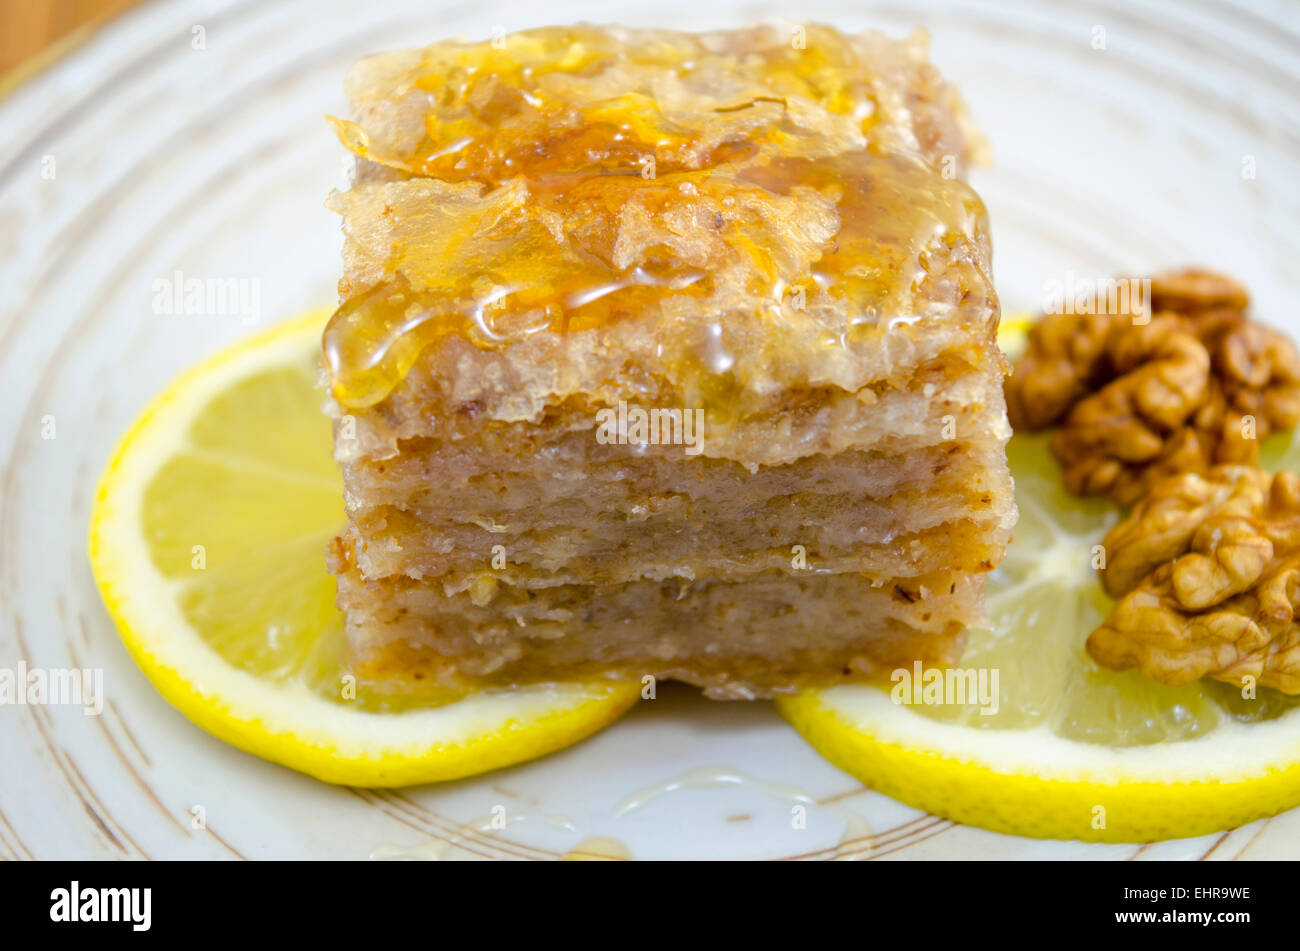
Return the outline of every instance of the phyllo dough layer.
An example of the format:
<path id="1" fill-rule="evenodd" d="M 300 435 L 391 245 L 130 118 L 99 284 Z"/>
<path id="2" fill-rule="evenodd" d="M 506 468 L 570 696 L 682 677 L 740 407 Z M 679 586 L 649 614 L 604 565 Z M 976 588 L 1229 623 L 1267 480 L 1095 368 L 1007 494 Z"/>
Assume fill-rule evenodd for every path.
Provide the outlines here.
<path id="1" fill-rule="evenodd" d="M 981 619 L 983 574 L 999 563 L 1016 517 L 1004 449 L 1008 435 L 984 206 L 961 178 L 976 146 L 957 96 L 927 62 L 923 37 L 846 36 L 824 27 L 691 34 L 578 27 L 529 31 L 486 43 L 450 43 L 363 60 L 348 81 L 354 120 L 334 120 L 340 138 L 358 157 L 353 187 L 332 197 L 346 234 L 342 304 L 325 332 L 324 357 L 350 524 L 331 549 L 356 672 L 378 689 L 463 688 L 585 676 L 682 678 L 718 697 L 751 697 L 886 673 L 895 666 L 958 661 L 966 628 Z"/>

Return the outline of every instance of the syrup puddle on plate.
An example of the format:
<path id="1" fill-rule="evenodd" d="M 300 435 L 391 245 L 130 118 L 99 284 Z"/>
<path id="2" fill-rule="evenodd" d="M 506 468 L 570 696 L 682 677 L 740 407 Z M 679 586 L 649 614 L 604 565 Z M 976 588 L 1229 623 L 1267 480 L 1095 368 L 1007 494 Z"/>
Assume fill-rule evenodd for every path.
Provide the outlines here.
<path id="1" fill-rule="evenodd" d="M 806 811 L 819 810 L 844 820 L 844 830 L 831 858 L 837 860 L 863 860 L 869 858 L 874 850 L 874 833 L 868 822 L 854 810 L 839 803 L 818 802 L 810 793 L 795 785 L 755 779 L 729 767 L 698 767 L 666 782 L 642 788 L 624 798 L 615 809 L 615 817 L 621 817 L 641 809 L 654 800 L 679 790 L 736 787 L 752 789 L 792 809 L 802 806 Z"/>
<path id="2" fill-rule="evenodd" d="M 752 789 L 772 800 L 794 809 L 800 807 L 806 811 L 820 810 L 844 821 L 844 831 L 830 858 L 834 860 L 861 860 L 870 858 L 874 850 L 874 833 L 868 822 L 854 810 L 838 802 L 820 802 L 802 788 L 789 784 L 757 780 L 730 767 L 697 767 L 673 779 L 639 789 L 620 801 L 612 813 L 616 819 L 638 811 L 659 798 L 683 790 L 733 787 Z M 566 816 L 505 813 L 504 809 L 462 825 L 457 832 L 446 838 L 436 838 L 411 846 L 381 845 L 371 851 L 370 858 L 376 860 L 444 861 L 452 858 L 452 849 L 462 843 L 489 840 L 493 834 L 521 821 L 541 821 L 556 829 L 577 832 L 576 824 Z M 583 839 L 561 856 L 562 860 L 580 861 L 601 860 L 631 860 L 633 856 L 627 845 L 618 839 L 605 836 L 591 836 Z"/>
<path id="3" fill-rule="evenodd" d="M 602 836 L 593 836 L 584 839 L 563 855 L 560 859 L 570 861 L 632 861 L 632 855 L 628 847 L 618 839 Z"/>

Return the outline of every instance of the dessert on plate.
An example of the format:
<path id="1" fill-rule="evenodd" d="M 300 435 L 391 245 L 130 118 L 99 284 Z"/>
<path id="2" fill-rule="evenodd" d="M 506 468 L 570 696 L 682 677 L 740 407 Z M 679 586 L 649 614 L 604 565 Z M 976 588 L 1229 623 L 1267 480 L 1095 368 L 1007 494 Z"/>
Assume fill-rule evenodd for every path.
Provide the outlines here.
<path id="1" fill-rule="evenodd" d="M 357 161 L 353 183 L 330 199 L 346 233 L 339 308 L 324 333 L 324 368 L 346 490 L 348 526 L 330 548 L 354 671 L 380 690 L 463 689 L 588 676 L 684 679 L 717 698 L 748 698 L 883 674 L 901 665 L 955 663 L 968 626 L 982 617 L 983 576 L 1000 561 L 1016 517 L 1005 455 L 1004 362 L 995 340 L 999 315 L 984 208 L 962 176 L 981 146 L 957 96 L 927 61 L 924 39 L 770 27 L 700 34 L 579 27 L 534 30 L 482 43 L 448 42 L 360 61 L 346 83 L 353 118 L 331 120 Z"/>

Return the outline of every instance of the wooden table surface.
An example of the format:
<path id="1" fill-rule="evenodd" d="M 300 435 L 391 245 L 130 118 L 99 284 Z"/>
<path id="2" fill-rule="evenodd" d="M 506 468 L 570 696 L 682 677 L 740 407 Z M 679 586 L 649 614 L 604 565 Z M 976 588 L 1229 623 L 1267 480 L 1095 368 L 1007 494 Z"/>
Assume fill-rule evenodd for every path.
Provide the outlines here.
<path id="1" fill-rule="evenodd" d="M 4 0 L 0 5 L 0 78 L 20 67 L 30 67 L 44 52 L 48 55 L 59 49 L 60 45 L 74 41 L 80 34 L 87 34 L 106 20 L 134 5 L 141 0 Z"/>

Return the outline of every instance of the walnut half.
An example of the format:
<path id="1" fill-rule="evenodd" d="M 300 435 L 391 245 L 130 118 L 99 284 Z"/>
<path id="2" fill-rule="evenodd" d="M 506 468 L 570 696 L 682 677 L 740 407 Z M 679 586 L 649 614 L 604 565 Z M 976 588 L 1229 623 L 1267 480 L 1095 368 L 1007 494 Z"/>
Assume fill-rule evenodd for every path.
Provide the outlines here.
<path id="1" fill-rule="evenodd" d="M 1300 357 L 1287 337 L 1246 317 L 1246 291 L 1232 279 L 1205 271 L 1186 271 L 1151 279 L 1149 304 L 1120 314 L 1047 315 L 1030 330 L 1027 347 L 1007 385 L 1008 412 L 1014 429 L 1036 429 L 1059 424 L 1051 448 L 1063 467 L 1067 488 L 1077 494 L 1105 495 L 1123 504 L 1135 503 L 1155 481 L 1179 472 L 1203 472 L 1218 463 L 1252 463 L 1257 461 L 1259 441 L 1275 430 L 1293 428 L 1300 420 Z M 1150 310 L 1150 321 L 1133 319 Z"/>
<path id="2" fill-rule="evenodd" d="M 1287 471 L 1275 475 L 1247 466 L 1223 465 L 1203 475 L 1190 473 L 1158 481 L 1125 521 L 1115 527 L 1105 539 L 1106 567 L 1100 572 L 1105 588 L 1119 599 L 1109 619 L 1088 637 L 1087 650 L 1100 665 L 1116 669 L 1137 667 L 1144 675 L 1168 684 L 1184 684 L 1205 676 L 1240 685 L 1248 674 L 1260 685 L 1300 694 L 1300 625 L 1295 614 L 1300 603 L 1300 477 Z"/>

